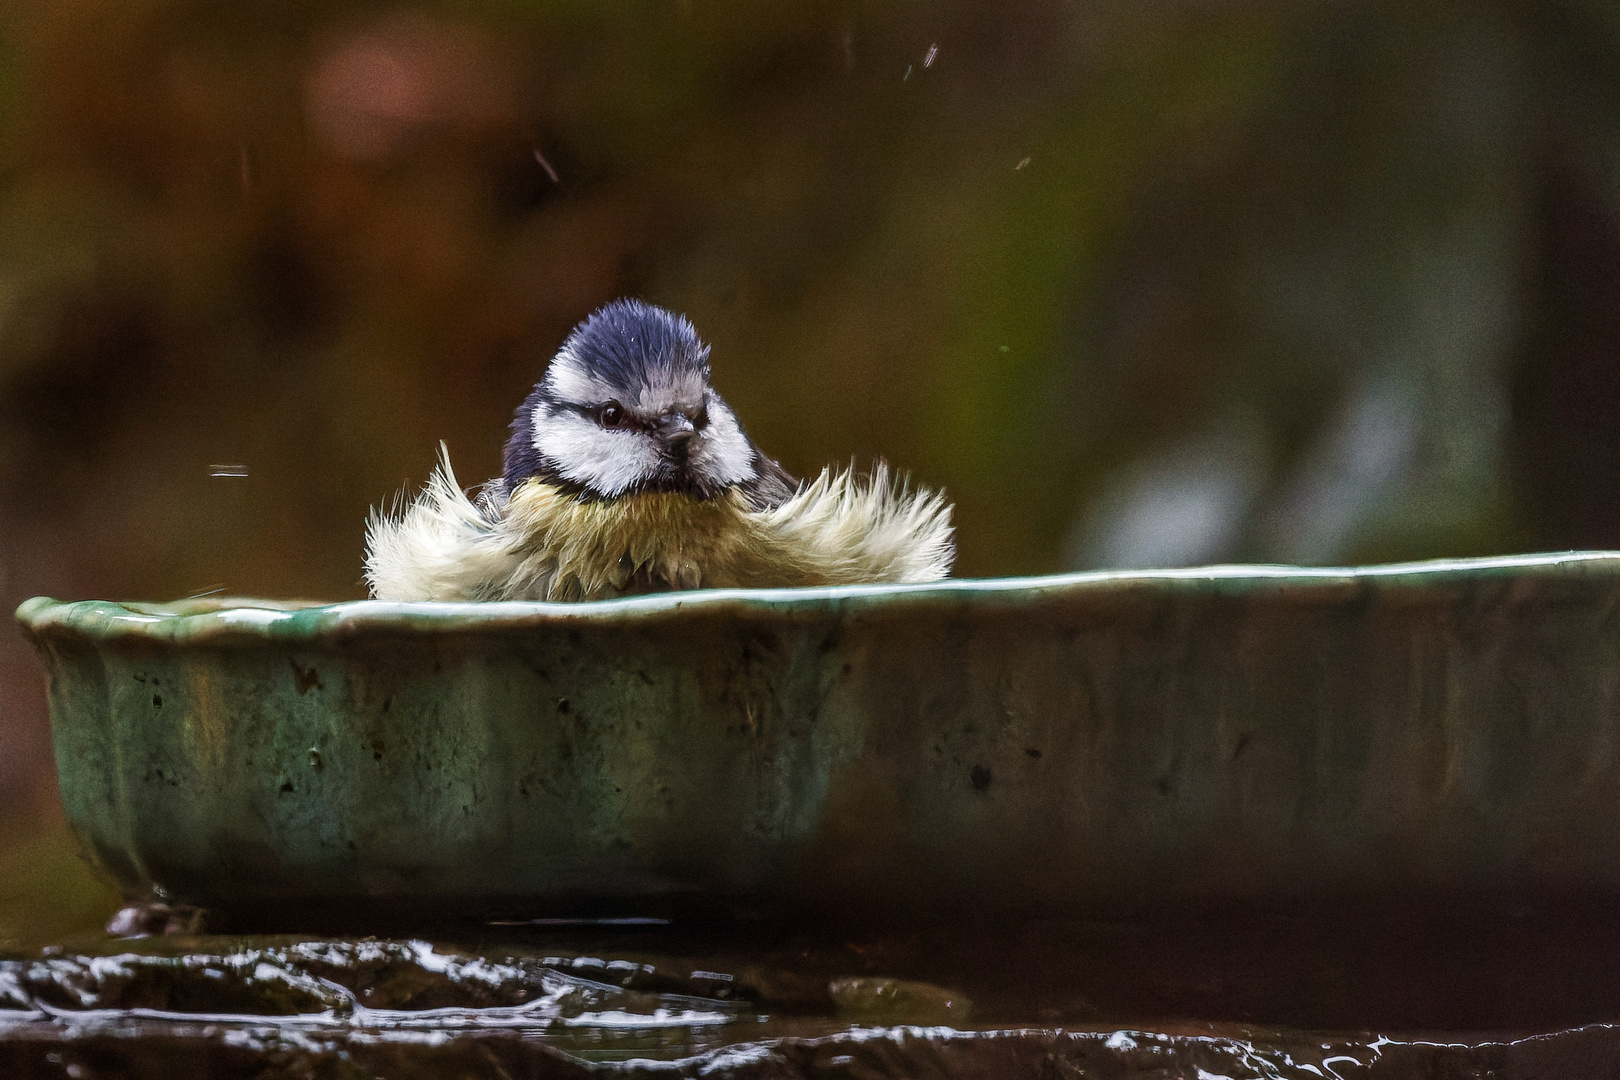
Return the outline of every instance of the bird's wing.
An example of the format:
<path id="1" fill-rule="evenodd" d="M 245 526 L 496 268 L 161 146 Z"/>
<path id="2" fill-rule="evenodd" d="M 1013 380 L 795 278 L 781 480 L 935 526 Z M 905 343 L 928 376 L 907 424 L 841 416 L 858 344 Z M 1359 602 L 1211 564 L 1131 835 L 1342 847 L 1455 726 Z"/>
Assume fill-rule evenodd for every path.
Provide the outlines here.
<path id="1" fill-rule="evenodd" d="M 777 508 L 788 502 L 800 488 L 800 482 L 790 474 L 776 461 L 756 449 L 753 463 L 755 476 L 738 484 L 737 489 L 746 497 L 753 511 L 765 511 Z"/>

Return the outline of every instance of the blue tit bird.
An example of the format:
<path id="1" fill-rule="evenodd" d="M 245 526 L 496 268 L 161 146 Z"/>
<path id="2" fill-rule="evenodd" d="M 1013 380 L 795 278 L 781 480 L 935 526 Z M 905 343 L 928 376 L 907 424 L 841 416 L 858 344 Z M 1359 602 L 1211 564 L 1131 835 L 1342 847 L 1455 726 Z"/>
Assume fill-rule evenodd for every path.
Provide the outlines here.
<path id="1" fill-rule="evenodd" d="M 598 310 L 572 331 L 516 414 L 504 455 L 504 473 L 471 496 L 459 487 L 443 446 L 438 467 L 421 493 L 401 511 L 373 514 L 368 522 L 365 572 L 373 596 L 390 600 L 587 600 L 678 589 L 926 582 L 946 576 L 954 556 L 950 506 L 941 495 L 895 481 L 881 462 L 866 477 L 828 469 L 811 482 L 798 482 L 751 441 L 735 414 L 710 384 L 709 350 L 686 318 L 635 300 L 618 300 Z"/>

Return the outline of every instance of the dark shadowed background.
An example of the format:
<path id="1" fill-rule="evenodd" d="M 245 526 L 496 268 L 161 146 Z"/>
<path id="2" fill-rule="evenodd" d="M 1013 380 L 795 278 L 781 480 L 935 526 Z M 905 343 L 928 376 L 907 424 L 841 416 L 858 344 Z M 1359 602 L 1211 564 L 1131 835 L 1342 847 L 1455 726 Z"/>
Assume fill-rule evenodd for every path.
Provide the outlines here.
<path id="1" fill-rule="evenodd" d="M 881 455 L 955 498 L 963 576 L 1243 560 L 1338 563 L 1620 544 L 1620 9 L 1595 1 L 1457 4 L 1091 0 L 760 0 L 490 0 L 406 6 L 297 0 L 14 0 L 0 8 L 0 535 L 5 606 L 32 595 L 164 599 L 202 592 L 355 599 L 366 510 L 424 477 L 443 438 L 467 484 L 495 474 L 509 416 L 568 329 L 600 302 L 629 293 L 687 313 L 713 345 L 714 378 L 759 441 L 795 471 Z M 77 861 L 56 805 L 41 673 L 18 634 L 0 634 L 0 945 L 27 943 L 98 924 L 115 900 Z"/>

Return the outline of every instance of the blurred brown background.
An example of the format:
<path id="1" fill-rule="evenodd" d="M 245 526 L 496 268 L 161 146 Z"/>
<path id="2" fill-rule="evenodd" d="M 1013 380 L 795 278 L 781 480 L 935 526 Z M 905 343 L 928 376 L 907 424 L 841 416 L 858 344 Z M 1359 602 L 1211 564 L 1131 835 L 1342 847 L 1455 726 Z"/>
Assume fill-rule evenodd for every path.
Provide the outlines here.
<path id="1" fill-rule="evenodd" d="M 716 380 L 760 442 L 796 471 L 880 454 L 955 498 L 964 576 L 1237 560 L 1336 563 L 1620 544 L 1620 10 L 1598 2 L 1427 4 L 1361 2 L 692 0 L 471 0 L 463 4 L 18 0 L 0 7 L 0 521 L 5 606 L 29 596 L 163 598 L 206 592 L 357 598 L 364 514 L 425 474 L 443 438 L 468 484 L 495 473 L 509 415 L 568 328 L 602 301 L 629 293 L 686 312 L 712 343 Z M 0 943 L 27 944 L 97 924 L 114 900 L 76 861 L 56 807 L 40 672 L 20 637 L 0 638 Z"/>

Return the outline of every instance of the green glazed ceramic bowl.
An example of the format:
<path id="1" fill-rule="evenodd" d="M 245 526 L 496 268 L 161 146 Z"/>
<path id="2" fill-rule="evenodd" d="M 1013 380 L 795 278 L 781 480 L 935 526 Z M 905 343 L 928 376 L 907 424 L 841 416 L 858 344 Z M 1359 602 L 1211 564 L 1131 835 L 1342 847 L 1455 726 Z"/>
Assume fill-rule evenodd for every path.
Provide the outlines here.
<path id="1" fill-rule="evenodd" d="M 47 665 L 56 756 L 67 813 L 90 857 L 136 898 L 155 894 L 212 908 L 243 924 L 393 914 L 442 917 L 837 915 L 1062 916 L 1144 905 L 1468 896 L 1620 898 L 1620 554 L 1574 553 L 1340 570 L 1230 567 L 887 587 L 693 592 L 575 605 L 362 602 L 303 607 L 254 601 L 130 604 L 28 600 L 17 614 Z"/>

